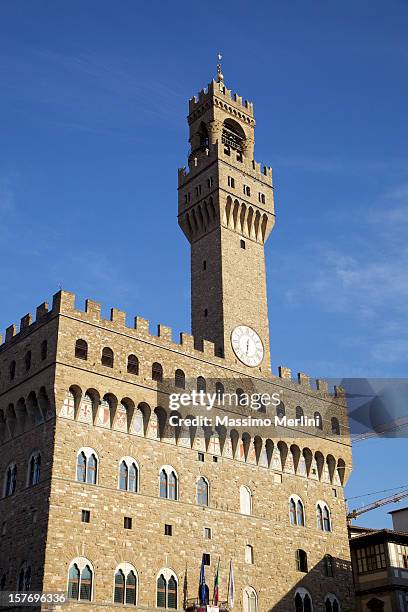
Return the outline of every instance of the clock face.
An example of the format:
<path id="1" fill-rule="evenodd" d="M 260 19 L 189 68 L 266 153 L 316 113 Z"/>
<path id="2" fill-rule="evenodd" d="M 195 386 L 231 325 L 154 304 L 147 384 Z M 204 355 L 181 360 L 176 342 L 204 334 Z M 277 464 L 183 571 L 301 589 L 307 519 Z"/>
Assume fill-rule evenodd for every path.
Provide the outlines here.
<path id="1" fill-rule="evenodd" d="M 264 355 L 264 350 L 262 342 L 257 333 L 251 328 L 244 325 L 240 325 L 233 330 L 231 336 L 231 342 L 234 352 L 240 361 L 246 365 L 252 367 L 258 366 L 262 362 Z"/>

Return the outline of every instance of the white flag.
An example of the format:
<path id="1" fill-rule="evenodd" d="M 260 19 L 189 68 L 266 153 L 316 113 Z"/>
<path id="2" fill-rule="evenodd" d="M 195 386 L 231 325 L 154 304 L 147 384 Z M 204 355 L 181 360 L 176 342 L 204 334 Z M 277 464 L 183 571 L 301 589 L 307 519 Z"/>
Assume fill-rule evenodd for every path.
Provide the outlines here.
<path id="1" fill-rule="evenodd" d="M 230 607 L 233 608 L 234 606 L 234 591 L 235 587 L 234 580 L 234 576 L 232 560 L 230 562 L 229 584 L 228 588 L 229 594 L 229 599 Z"/>

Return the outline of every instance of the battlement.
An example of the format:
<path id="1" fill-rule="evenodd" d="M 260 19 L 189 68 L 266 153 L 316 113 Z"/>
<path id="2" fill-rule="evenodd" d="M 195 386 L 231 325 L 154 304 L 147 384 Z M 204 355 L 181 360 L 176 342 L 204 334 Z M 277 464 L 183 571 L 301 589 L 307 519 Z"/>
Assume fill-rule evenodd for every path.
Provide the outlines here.
<path id="1" fill-rule="evenodd" d="M 127 317 L 126 313 L 116 308 L 111 308 L 109 319 L 103 319 L 101 304 L 89 299 L 85 300 L 84 310 L 76 307 L 76 295 L 71 292 L 60 290 L 53 297 L 51 310 L 47 302 L 44 302 L 37 307 L 35 321 L 30 313 L 23 316 L 20 321 L 20 326 L 18 332 L 16 325 L 10 325 L 6 330 L 4 343 L 0 335 L 0 353 L 4 350 L 50 320 L 59 315 L 67 316 L 121 333 L 130 335 L 163 347 L 181 351 L 183 353 L 203 359 L 204 357 L 217 363 L 222 367 L 225 363 L 225 358 L 216 355 L 214 344 L 209 341 L 196 338 L 188 333 L 182 331 L 179 335 L 179 342 L 173 341 L 173 329 L 162 324 L 157 325 L 157 333 L 151 333 L 149 320 L 139 316 L 133 317 L 133 326 L 128 326 L 126 321 Z M 317 379 L 313 387 L 309 376 L 300 372 L 293 379 L 291 369 L 283 366 L 279 366 L 277 376 L 272 373 L 272 378 L 287 382 L 293 389 L 301 387 L 319 396 L 332 396 L 336 398 L 344 398 L 344 389 L 335 386 L 333 392 L 329 391 L 327 382 L 321 379 Z"/>
<path id="2" fill-rule="evenodd" d="M 226 163 L 230 163 L 230 158 L 224 152 L 224 147 L 217 142 L 210 144 L 201 155 L 190 154 L 189 159 L 189 163 L 188 167 L 183 167 L 178 169 L 178 187 L 182 186 L 188 181 L 208 166 L 210 162 L 216 159 L 224 160 Z M 254 160 L 250 160 L 243 156 L 242 166 L 242 170 L 255 178 L 271 187 L 273 182 L 272 167 L 259 163 Z"/>
<path id="3" fill-rule="evenodd" d="M 219 83 L 213 80 L 208 85 L 206 89 L 202 89 L 197 96 L 193 96 L 189 101 L 189 114 L 193 113 L 200 106 L 208 101 L 212 97 L 217 96 L 221 98 L 226 104 L 231 105 L 236 109 L 253 118 L 254 116 L 253 103 L 247 100 L 243 100 L 243 98 L 237 94 L 227 89 L 223 83 Z"/>

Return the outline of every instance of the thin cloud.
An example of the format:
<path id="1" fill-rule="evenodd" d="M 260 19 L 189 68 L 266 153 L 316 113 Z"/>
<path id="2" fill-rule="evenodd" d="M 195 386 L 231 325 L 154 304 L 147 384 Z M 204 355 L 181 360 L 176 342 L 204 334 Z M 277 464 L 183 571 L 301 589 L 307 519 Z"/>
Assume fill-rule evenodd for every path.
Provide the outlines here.
<path id="1" fill-rule="evenodd" d="M 406 242 L 406 230 L 402 225 L 408 221 L 408 185 L 401 184 L 379 196 L 368 216 L 367 207 L 356 209 L 354 223 L 348 225 L 349 233 L 344 242 L 340 241 L 334 247 L 332 243 L 304 244 L 301 254 L 294 253 L 292 259 L 286 256 L 283 268 L 291 279 L 291 288 L 284 293 L 286 301 L 294 308 L 305 303 L 316 304 L 323 310 L 347 318 L 368 347 L 368 356 L 381 363 L 393 363 L 407 359 L 408 351 L 408 249 Z M 307 273 L 313 269 L 313 276 Z"/>

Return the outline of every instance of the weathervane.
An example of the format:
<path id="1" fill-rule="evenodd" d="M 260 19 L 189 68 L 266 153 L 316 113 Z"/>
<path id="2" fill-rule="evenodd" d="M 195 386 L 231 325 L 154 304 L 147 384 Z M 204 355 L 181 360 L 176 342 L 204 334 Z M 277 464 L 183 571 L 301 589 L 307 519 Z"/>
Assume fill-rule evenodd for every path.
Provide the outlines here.
<path id="1" fill-rule="evenodd" d="M 222 67 L 221 65 L 222 55 L 219 51 L 218 53 L 218 57 L 217 72 L 217 82 L 221 83 L 224 79 L 224 77 L 222 73 Z"/>

